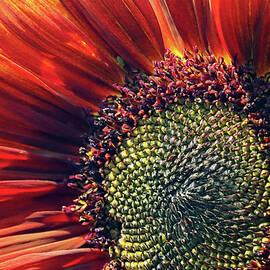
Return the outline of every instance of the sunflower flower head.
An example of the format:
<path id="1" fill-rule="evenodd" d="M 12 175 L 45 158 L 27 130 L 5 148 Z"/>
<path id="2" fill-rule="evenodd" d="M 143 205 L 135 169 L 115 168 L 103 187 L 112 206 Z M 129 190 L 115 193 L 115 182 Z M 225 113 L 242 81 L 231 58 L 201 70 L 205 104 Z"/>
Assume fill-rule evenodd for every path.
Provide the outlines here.
<path id="1" fill-rule="evenodd" d="M 0 0 L 0 7 L 0 258 L 0 270 L 61 269 L 124 270 L 217 270 L 270 270 L 270 79 L 269 75 L 270 59 L 270 0 L 98 0 Z"/>
<path id="2" fill-rule="evenodd" d="M 213 55 L 203 57 L 195 47 L 192 52 L 186 51 L 182 57 L 177 56 L 168 50 L 165 54 L 164 60 L 154 63 L 155 74 L 150 76 L 141 72 L 135 72 L 125 85 L 115 85 L 121 96 L 111 96 L 106 99 L 97 115 L 92 116 L 91 123 L 92 130 L 87 138 L 87 146 L 81 149 L 82 160 L 80 169 L 81 173 L 70 178 L 70 184 L 78 187 L 84 191 L 74 205 L 64 209 L 77 212 L 83 223 L 91 225 L 88 241 L 91 246 L 109 250 L 112 261 L 105 269 L 198 269 L 235 269 L 262 262 L 260 255 L 270 242 L 267 232 L 270 228 L 268 203 L 269 191 L 269 109 L 267 98 L 269 83 L 266 77 L 257 77 L 249 65 L 238 67 L 226 64 L 223 58 L 216 59 Z"/>

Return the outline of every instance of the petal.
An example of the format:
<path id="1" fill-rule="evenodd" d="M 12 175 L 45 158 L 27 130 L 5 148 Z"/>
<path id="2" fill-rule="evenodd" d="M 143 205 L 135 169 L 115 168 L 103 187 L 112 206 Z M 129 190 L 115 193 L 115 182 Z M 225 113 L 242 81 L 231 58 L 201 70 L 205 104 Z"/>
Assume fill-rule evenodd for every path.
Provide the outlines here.
<path id="1" fill-rule="evenodd" d="M 255 67 L 259 74 L 263 75 L 270 71 L 270 15 L 269 17 L 270 11 L 270 2 L 266 0 L 265 1 L 261 1 L 261 4 L 259 8 L 260 9 L 258 13 L 259 13 L 257 23 L 255 27 L 254 44 L 254 61 Z"/>
<path id="2" fill-rule="evenodd" d="M 150 0 L 151 3 L 155 11 L 161 25 L 164 42 L 166 47 L 170 49 L 176 53 L 181 55 L 184 51 L 186 49 L 192 50 L 194 46 L 197 46 L 201 52 L 212 53 L 217 56 L 223 56 L 226 60 L 228 57 L 217 34 L 217 30 L 213 19 L 210 5 L 208 0 L 172 0 L 166 1 Z"/>
<path id="3" fill-rule="evenodd" d="M 113 2 L 109 0 L 95 1 L 79 0 L 70 0 L 66 1 L 61 1 L 74 16 L 78 20 L 87 26 L 89 36 L 95 38 L 94 31 L 120 56 L 133 65 L 147 71 L 152 71 L 152 61 L 161 59 L 161 54 L 163 53 L 163 49 L 161 35 L 158 24 L 153 11 L 148 1 L 117 0 Z"/>
<path id="4" fill-rule="evenodd" d="M 159 23 L 161 30 L 163 39 L 164 47 L 167 49 L 169 49 L 175 53 L 181 56 L 184 51 L 185 46 L 183 41 L 177 29 L 174 21 L 168 8 L 167 4 L 165 0 L 150 0 L 151 5 L 155 13 Z"/>
<path id="5" fill-rule="evenodd" d="M 73 168 L 68 166 L 69 161 L 71 163 L 72 158 L 67 156 L 51 152 L 48 152 L 36 150 L 27 150 L 27 151 L 19 149 L 0 146 L 0 179 L 34 179 L 38 178 L 42 179 L 46 179 L 50 176 L 55 180 L 61 180 L 67 177 L 74 172 Z"/>
<path id="6" fill-rule="evenodd" d="M 265 0 L 251 1 L 253 0 L 245 0 L 235 1 L 231 0 L 221 1 L 222 0 L 215 1 L 211 0 L 211 4 L 218 31 L 219 34 L 225 46 L 232 58 L 237 57 L 237 64 L 245 64 L 249 59 L 254 59 L 257 69 L 261 71 L 269 67 L 269 29 L 270 25 L 269 12 L 269 1 Z"/>
<path id="7" fill-rule="evenodd" d="M 86 235 L 86 229 L 78 223 L 76 227 L 73 223 L 73 226 L 58 228 L 55 230 L 47 230 L 44 232 L 36 232 L 4 237 L 1 238 L 0 248 L 1 248 L 0 262 L 1 262 L 17 257 L 37 252 L 46 252 L 50 251 L 74 248 L 82 246 L 85 243 L 83 231 Z"/>
<path id="8" fill-rule="evenodd" d="M 31 210 L 36 212 L 31 213 L 25 215 L 21 223 L 14 222 L 8 226 L 2 220 L 1 224 L 3 228 L 0 231 L 0 236 L 3 237 L 7 237 L 7 236 L 20 234 L 28 232 L 29 233 L 39 230 L 47 230 L 53 228 L 58 228 L 64 225 L 69 225 L 73 224 L 78 221 L 78 216 L 68 216 L 63 212 L 57 211 L 36 211 L 36 208 Z M 25 199 L 30 200 L 26 197 Z"/>
<path id="9" fill-rule="evenodd" d="M 80 117 L 80 112 L 76 105 L 89 106 L 89 103 L 84 102 L 75 95 L 68 95 L 67 90 L 60 87 L 51 88 L 32 73 L 0 54 L 0 70 L 1 86 L 0 84 L 1 95 L 5 95 L 5 101 L 3 105 L 8 104 L 8 99 L 12 99 L 20 104 L 26 104 L 30 106 L 38 107 L 40 111 L 46 112 L 49 115 L 53 115 L 57 118 L 61 117 L 70 120 L 78 122 Z"/>
<path id="10" fill-rule="evenodd" d="M 102 269 L 102 266 L 107 262 L 108 258 L 107 254 L 96 249 L 89 249 L 85 248 L 83 249 L 66 250 L 41 253 L 35 253 L 30 255 L 26 255 L 0 264 L 0 269 L 5 270 L 7 269 L 12 270 L 41 269 L 45 270 L 58 269 L 67 269 L 72 270 L 78 269 L 83 270 L 85 269 L 98 270 Z"/>
<path id="11" fill-rule="evenodd" d="M 23 180 L 1 181 L 0 184 L 1 188 L 0 199 L 0 205 L 1 209 L 0 214 L 0 225 L 1 231 L 0 235 L 8 235 L 20 230 L 17 225 L 21 228 L 20 226 L 25 227 L 25 223 L 29 224 L 29 217 L 33 222 L 31 214 L 42 211 L 57 211 L 61 210 L 62 206 L 71 204 L 73 200 L 77 195 L 77 193 L 61 184 L 56 183 L 52 181 L 38 180 L 31 180 L 25 179 Z M 45 224 L 49 223 L 48 218 L 52 213 L 42 216 L 38 215 L 40 224 L 45 222 Z M 73 218 L 69 221 L 73 222 L 78 220 Z"/>
<path id="12" fill-rule="evenodd" d="M 77 248 L 85 244 L 85 237 L 88 231 L 88 228 L 80 225 L 78 221 L 78 217 L 73 215 L 67 215 L 57 210 L 63 205 L 71 203 L 75 195 L 69 192 L 60 185 L 50 181 L 30 180 L 4 181 L 0 182 L 1 191 L 0 196 L 0 206 L 1 210 L 0 217 L 0 247 L 1 251 L 0 258 L 0 265 L 8 260 L 12 260 L 28 254 L 43 253 L 60 250 Z"/>
<path id="13" fill-rule="evenodd" d="M 76 106 L 77 101 L 73 97 L 65 97 L 61 89 L 50 88 L 36 76 L 8 59 L 0 55 L 0 146 L 0 166 L 2 169 L 0 173 L 0 178 L 5 179 L 19 179 L 30 178 L 34 179 L 38 178 L 43 179 L 62 179 L 72 173 L 74 169 L 70 165 L 71 161 L 76 159 L 79 147 L 84 143 L 81 135 L 87 132 L 89 128 L 87 121 L 87 113 Z"/>
<path id="14" fill-rule="evenodd" d="M 166 1 L 168 8 L 173 20 L 186 48 L 191 49 L 196 44 L 200 50 L 205 50 L 205 45 L 202 39 L 202 34 L 200 31 L 195 12 L 194 1 L 184 0 L 169 0 L 171 1 Z"/>
<path id="15" fill-rule="evenodd" d="M 50 181 L 31 180 L 27 181 L 23 180 L 19 180 L 17 181 L 0 181 L 0 202 L 12 200 L 13 199 L 21 197 L 24 199 L 30 196 L 33 197 L 44 195 L 49 193 L 57 189 L 57 183 Z"/>
<path id="16" fill-rule="evenodd" d="M 219 38 L 217 29 L 213 16 L 213 14 L 209 0 L 195 0 L 193 5 L 196 19 L 198 26 L 198 30 L 200 34 L 200 38 L 202 50 L 204 50 L 208 51 L 216 56 L 221 56 L 225 59 L 227 63 L 231 63 L 230 58 L 220 38 Z"/>
<path id="17" fill-rule="evenodd" d="M 65 89 L 65 96 L 74 95 L 91 103 L 97 103 L 102 98 L 112 92 L 111 84 L 117 81 L 121 81 L 124 74 L 120 67 L 117 65 L 117 61 L 103 51 L 101 52 L 95 45 L 95 41 L 90 39 L 70 20 L 45 1 L 38 0 L 30 3 L 26 0 L 21 1 L 9 0 L 1 1 L 0 18 L 1 23 L 0 30 L 1 51 L 0 52 L 21 66 L 30 70 L 41 79 L 52 87 L 61 87 Z"/>

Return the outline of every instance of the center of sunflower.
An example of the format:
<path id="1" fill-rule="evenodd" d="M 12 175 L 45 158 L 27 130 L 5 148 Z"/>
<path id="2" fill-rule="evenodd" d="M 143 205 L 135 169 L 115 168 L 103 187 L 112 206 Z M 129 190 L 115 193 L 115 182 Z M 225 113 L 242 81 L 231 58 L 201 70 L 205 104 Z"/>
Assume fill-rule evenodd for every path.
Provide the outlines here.
<path id="1" fill-rule="evenodd" d="M 110 250 L 112 256 L 120 259 L 126 269 L 209 269 L 221 266 L 227 269 L 235 269 L 245 266 L 254 256 L 254 252 L 259 249 L 264 235 L 263 227 L 267 221 L 263 215 L 268 205 L 265 190 L 268 174 L 267 153 L 260 146 L 257 136 L 250 126 L 247 116 L 230 111 L 229 107 L 218 103 L 211 105 L 200 100 L 189 102 L 183 100 L 170 106 L 164 112 L 154 112 L 148 119 L 140 121 L 130 137 L 124 141 L 114 158 L 104 170 L 104 185 L 106 189 L 106 208 L 110 216 L 122 224 L 120 236 L 116 244 Z"/>
<path id="2" fill-rule="evenodd" d="M 91 134 L 88 138 L 87 147 L 80 149 L 83 156 L 80 166 L 80 173 L 70 178 L 70 185 L 76 185 L 83 192 L 74 205 L 65 209 L 80 214 L 80 220 L 91 229 L 88 238 L 89 246 L 107 249 L 112 259 L 105 269 L 243 269 L 248 265 L 265 266 L 268 262 L 261 258 L 270 242 L 268 233 L 270 228 L 269 213 L 269 193 L 270 189 L 268 131 L 269 116 L 266 95 L 269 83 L 257 77 L 246 67 L 239 68 L 237 73 L 234 65 L 226 65 L 222 59 L 217 60 L 213 57 L 202 57 L 196 49 L 193 54 L 186 52 L 183 59 L 167 52 L 164 61 L 155 63 L 155 75 L 150 76 L 140 73 L 134 75 L 132 79 L 127 81 L 125 86 L 116 86 L 121 93 L 121 97 L 108 97 L 98 115 L 91 120 Z"/>

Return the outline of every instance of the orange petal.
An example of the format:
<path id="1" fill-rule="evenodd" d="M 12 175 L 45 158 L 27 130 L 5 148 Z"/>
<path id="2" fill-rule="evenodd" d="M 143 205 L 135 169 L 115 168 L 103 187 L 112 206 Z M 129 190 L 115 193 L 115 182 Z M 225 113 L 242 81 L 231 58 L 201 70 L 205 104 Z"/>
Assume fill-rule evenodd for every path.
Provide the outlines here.
<path id="1" fill-rule="evenodd" d="M 53 230 L 46 229 L 45 231 L 37 232 L 31 232 L 24 233 L 3 237 L 2 236 L 0 245 L 1 251 L 0 260 L 6 260 L 6 259 L 14 256 L 15 253 L 18 257 L 20 254 L 25 254 L 31 252 L 35 247 L 35 250 L 44 250 L 50 249 L 52 245 L 59 248 L 68 248 L 68 246 L 64 246 L 63 244 L 67 245 L 67 243 L 70 243 L 70 247 L 80 246 L 85 243 L 83 233 L 86 233 L 86 228 L 79 224 L 68 226 L 64 226 L 60 228 Z"/>
<path id="2" fill-rule="evenodd" d="M 1 209 L 0 214 L 0 228 L 1 230 L 0 235 L 9 235 L 18 231 L 23 231 L 26 225 L 39 223 L 40 224 L 50 224 L 54 221 L 47 218 L 53 214 L 61 219 L 63 218 L 54 212 L 61 210 L 62 206 L 71 204 L 78 194 L 69 188 L 57 183 L 51 181 L 31 180 L 16 180 L 12 181 L 1 181 L 1 189 L 4 189 L 0 195 L 0 205 Z M 41 211 L 49 211 L 51 212 L 43 215 L 34 215 L 32 214 Z M 78 221 L 72 218 L 69 222 Z M 55 222 L 61 223 L 59 220 Z M 68 220 L 64 221 L 68 222 Z"/>
<path id="3" fill-rule="evenodd" d="M 200 50 L 205 50 L 205 46 L 202 34 L 200 30 L 196 16 L 196 13 L 194 5 L 194 1 L 186 0 L 171 0 L 167 1 L 168 9 L 170 13 L 178 31 L 184 43 L 185 48 L 192 49 L 193 46 L 197 45 Z"/>
<path id="4" fill-rule="evenodd" d="M 73 226 L 59 228 L 55 230 L 47 230 L 43 232 L 36 232 L 16 235 L 12 236 L 2 237 L 0 247 L 1 248 L 0 263 L 26 254 L 30 254 L 38 252 L 44 252 L 76 248 L 81 246 L 85 244 L 86 229 L 78 223 L 77 225 L 71 225 Z"/>
<path id="5" fill-rule="evenodd" d="M 267 0 L 263 1 L 257 1 L 260 2 L 258 14 L 260 14 L 256 17 L 258 18 L 257 23 L 255 27 L 254 43 L 254 61 L 255 67 L 259 74 L 263 75 L 269 72 L 270 72 L 270 14 L 270 2 Z"/>
<path id="6" fill-rule="evenodd" d="M 47 252 L 57 250 L 77 248 L 85 244 L 85 237 L 88 231 L 88 228 L 80 225 L 78 221 L 78 217 L 73 215 L 67 215 L 62 212 L 56 210 L 61 208 L 61 206 L 72 201 L 74 194 L 68 193 L 64 190 L 61 190 L 61 186 L 53 182 L 36 180 L 5 181 L 0 182 L 1 191 L 0 196 L 0 205 L 1 209 L 0 220 L 0 250 L 1 248 L 0 262 L 4 262 L 28 254 L 39 252 Z"/>
<path id="7" fill-rule="evenodd" d="M 23 180 L 18 180 L 16 181 L 0 181 L 0 202 L 8 201 L 16 198 L 17 199 L 24 197 L 21 199 L 25 199 L 31 197 L 35 197 L 47 194 L 57 189 L 57 183 L 56 183 L 52 181 L 30 180 L 27 181 Z"/>
<path id="8" fill-rule="evenodd" d="M 237 64 L 245 64 L 249 59 L 254 59 L 256 64 L 257 69 L 261 71 L 267 67 L 269 67 L 269 29 L 270 25 L 269 12 L 269 0 L 263 0 L 254 1 L 250 0 L 238 0 L 240 1 L 228 0 L 224 1 L 218 0 L 212 0 L 211 5 L 219 34 L 225 46 L 232 58 L 237 57 Z"/>
<path id="9" fill-rule="evenodd" d="M 55 251 L 43 253 L 35 253 L 30 255 L 26 255 L 0 264 L 0 270 L 18 270 L 41 269 L 45 270 L 58 269 L 78 269 L 83 270 L 85 269 L 98 270 L 102 269 L 103 265 L 108 261 L 108 256 L 106 253 L 96 249 L 89 249 L 85 248 L 83 249 L 65 250 L 59 251 Z"/>
<path id="10" fill-rule="evenodd" d="M 25 178 L 31 179 L 35 178 L 46 179 L 49 173 L 53 176 L 53 179 L 63 179 L 73 173 L 72 168 L 68 168 L 68 163 L 70 162 L 68 156 L 63 155 L 51 152 L 42 152 L 41 154 L 39 150 L 28 150 L 28 151 L 19 149 L 0 146 L 0 179 L 21 179 Z M 20 174 L 20 177 L 17 175 Z"/>
<path id="11" fill-rule="evenodd" d="M 87 131 L 89 127 L 86 121 L 86 116 L 72 101 L 73 97 L 69 98 L 64 98 L 61 92 L 49 87 L 36 76 L 22 68 L 6 58 L 0 56 L 0 133 L 0 166 L 2 169 L 0 173 L 0 178 L 5 179 L 31 178 L 34 179 L 38 178 L 45 179 L 52 177 L 52 179 L 62 179 L 72 173 L 69 165 L 70 161 L 75 159 L 78 152 L 78 148 L 82 145 L 82 140 L 81 135 Z"/>
<path id="12" fill-rule="evenodd" d="M 100 1 L 74 0 L 67 1 L 62 1 L 63 3 L 78 20 L 83 21 L 84 25 L 88 25 L 90 38 L 92 37 L 93 29 L 104 41 L 120 56 L 133 65 L 147 71 L 152 71 L 152 61 L 160 59 L 163 52 L 163 48 L 161 38 L 161 34 L 153 11 L 148 1 L 114 0 L 116 1 L 104 0 Z"/>
<path id="13" fill-rule="evenodd" d="M 173 0 L 165 1 L 151 0 L 151 3 L 155 11 L 161 25 L 165 46 L 176 53 L 181 55 L 185 49 L 192 50 L 194 46 L 197 46 L 201 52 L 212 53 L 217 56 L 222 56 L 227 59 L 228 57 L 217 34 L 217 30 L 213 20 L 209 1 L 205 0 Z"/>
<path id="14" fill-rule="evenodd" d="M 193 2 L 196 19 L 198 26 L 198 30 L 200 34 L 200 43 L 203 51 L 203 49 L 210 52 L 208 53 L 214 54 L 216 57 L 221 56 L 225 59 L 227 63 L 230 63 L 230 58 L 225 48 L 224 47 L 222 42 L 218 35 L 218 33 L 211 9 L 210 1 L 206 0 L 195 0 Z"/>
<path id="15" fill-rule="evenodd" d="M 168 8 L 167 4 L 165 0 L 149 0 L 158 20 L 161 30 L 163 39 L 164 47 L 167 49 L 169 49 L 175 53 L 181 56 L 184 51 L 185 47 L 185 45 L 177 29 L 174 21 Z"/>
<path id="16" fill-rule="evenodd" d="M 1 53 L 8 57 L 23 67 L 29 69 L 44 81 L 53 87 L 64 87 L 67 92 L 74 94 L 81 98 L 93 103 L 113 91 L 110 85 L 116 81 L 121 81 L 123 77 L 123 72 L 114 59 L 110 55 L 100 51 L 95 45 L 94 40 L 90 40 L 80 29 L 48 3 L 40 0 L 30 2 L 26 0 L 21 1 L 9 0 L 1 0 L 0 18 L 1 24 L 0 29 Z"/>
<path id="17" fill-rule="evenodd" d="M 87 107 L 91 104 L 75 96 L 77 95 L 72 95 L 67 89 L 54 85 L 54 88 L 49 87 L 46 83 L 42 82 L 39 78 L 32 73 L 0 54 L 0 61 L 1 95 L 5 95 L 5 100 L 4 104 L 8 103 L 8 99 L 12 99 L 24 104 L 34 107 L 38 107 L 42 111 L 57 118 L 61 117 L 71 120 L 75 118 L 78 123 L 80 111 L 76 108 L 79 104 Z"/>
<path id="18" fill-rule="evenodd" d="M 28 232 L 28 233 L 39 230 L 39 231 L 52 229 L 53 228 L 57 228 L 71 225 L 78 222 L 79 217 L 71 215 L 67 215 L 63 212 L 57 211 L 37 211 L 25 216 L 22 221 L 13 222 L 12 226 L 10 225 L 0 229 L 0 237 L 6 237 L 11 235 L 15 235 L 22 234 Z M 33 212 L 36 209 L 32 209 Z M 25 199 L 30 199 L 26 197 Z"/>

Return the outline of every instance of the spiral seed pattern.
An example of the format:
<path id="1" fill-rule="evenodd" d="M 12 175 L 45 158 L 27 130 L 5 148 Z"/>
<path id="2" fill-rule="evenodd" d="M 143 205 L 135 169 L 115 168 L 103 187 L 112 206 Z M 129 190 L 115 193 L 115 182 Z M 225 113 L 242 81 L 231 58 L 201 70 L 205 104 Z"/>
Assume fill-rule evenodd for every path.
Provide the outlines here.
<path id="1" fill-rule="evenodd" d="M 106 191 L 105 203 L 107 213 L 115 220 L 121 224 L 121 231 L 119 239 L 109 250 L 112 257 L 120 262 L 126 269 L 242 269 L 250 262 L 256 253 L 268 239 L 266 233 L 270 226 L 268 215 L 270 182 L 269 169 L 269 155 L 260 140 L 245 114 L 233 111 L 229 106 L 218 101 L 210 104 L 198 98 L 193 102 L 182 99 L 161 112 L 156 110 L 149 118 L 140 121 L 130 137 L 124 140 L 113 159 L 103 171 L 104 177 L 103 184 Z"/>
<path id="2" fill-rule="evenodd" d="M 78 171 L 68 179 L 68 185 L 82 192 L 72 205 L 63 207 L 67 214 L 72 213 L 78 216 L 81 223 L 90 229 L 85 239 L 90 247 L 109 251 L 112 258 L 103 268 L 107 270 L 138 269 L 268 269 L 270 265 L 270 239 L 269 201 L 270 180 L 269 175 L 270 123 L 269 75 L 258 77 L 249 63 L 238 67 L 237 63 L 227 64 L 222 57 L 216 58 L 212 55 L 202 55 L 196 47 L 191 52 L 187 51 L 180 57 L 167 50 L 163 60 L 153 63 L 154 74 L 149 74 L 127 67 L 127 76 L 123 85 L 114 84 L 119 96 L 109 96 L 103 101 L 97 114 L 88 114 L 89 131 L 85 136 L 85 143 L 80 149 L 81 160 L 76 164 Z"/>

